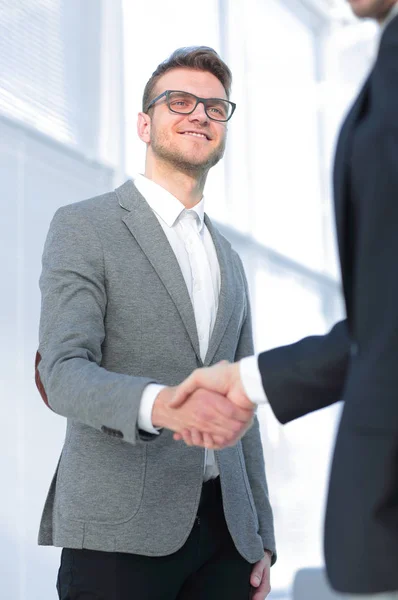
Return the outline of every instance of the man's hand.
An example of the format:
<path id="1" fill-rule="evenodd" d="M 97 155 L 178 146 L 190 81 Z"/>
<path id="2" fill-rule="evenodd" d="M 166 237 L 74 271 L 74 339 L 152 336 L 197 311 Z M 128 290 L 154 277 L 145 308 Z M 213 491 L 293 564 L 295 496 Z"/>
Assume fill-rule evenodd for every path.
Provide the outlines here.
<path id="1" fill-rule="evenodd" d="M 264 558 L 255 564 L 251 573 L 250 582 L 255 591 L 253 591 L 252 600 L 265 600 L 271 590 L 270 581 L 271 553 L 266 550 Z"/>
<path id="2" fill-rule="evenodd" d="M 231 364 L 226 361 L 222 361 L 214 366 L 195 370 L 187 379 L 178 386 L 174 398 L 170 405 L 175 408 L 182 405 L 191 394 L 197 389 L 201 388 L 218 393 L 226 397 L 237 406 L 246 410 L 254 410 L 255 405 L 246 397 L 240 376 L 239 363 L 233 363 Z"/>
<path id="3" fill-rule="evenodd" d="M 195 370 L 191 375 L 176 388 L 176 392 L 171 403 L 171 407 L 180 407 L 189 398 L 192 393 L 199 388 L 203 388 L 208 391 L 204 393 L 203 397 L 210 401 L 211 396 L 214 392 L 228 398 L 235 406 L 253 413 L 255 406 L 246 396 L 240 377 L 239 364 L 237 363 L 231 364 L 226 361 L 222 361 L 214 366 Z M 198 428 L 185 428 L 173 435 L 176 441 L 183 439 L 186 444 L 204 447 L 210 449 L 220 449 L 226 446 L 219 436 L 204 435 Z M 242 430 L 240 437 L 248 430 L 247 426 L 246 430 Z"/>
<path id="4" fill-rule="evenodd" d="M 152 422 L 155 427 L 165 427 L 177 433 L 181 433 L 186 430 L 200 432 L 201 443 L 197 444 L 193 441 L 188 445 L 198 445 L 216 449 L 233 445 L 237 442 L 252 424 L 253 414 L 253 406 L 247 409 L 236 406 L 223 396 L 217 393 L 206 390 L 195 389 L 182 403 L 180 402 L 174 407 L 174 398 L 179 388 L 166 387 L 161 391 L 155 401 L 152 412 Z M 182 439 L 182 435 L 177 439 Z"/>

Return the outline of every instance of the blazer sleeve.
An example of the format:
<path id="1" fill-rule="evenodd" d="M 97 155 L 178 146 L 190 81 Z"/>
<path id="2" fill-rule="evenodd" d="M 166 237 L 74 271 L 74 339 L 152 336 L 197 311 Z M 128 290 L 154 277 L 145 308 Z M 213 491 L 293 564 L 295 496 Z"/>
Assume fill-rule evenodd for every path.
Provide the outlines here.
<path id="1" fill-rule="evenodd" d="M 263 541 L 264 549 L 269 550 L 272 554 L 272 564 L 274 564 L 277 558 L 273 517 L 269 496 L 265 469 L 264 454 L 261 439 L 258 419 L 255 415 L 253 425 L 243 437 L 241 441 L 243 454 L 247 473 L 255 504 L 259 523 L 259 534 Z M 242 275 L 244 282 L 246 294 L 246 315 L 241 330 L 237 349 L 235 357 L 235 361 L 254 354 L 251 314 L 248 286 L 242 265 L 239 258 Z"/>
<path id="2" fill-rule="evenodd" d="M 100 366 L 102 357 L 101 347 L 105 337 L 104 319 L 106 314 L 107 298 L 103 253 L 100 240 L 93 225 L 71 204 L 58 210 L 51 223 L 44 249 L 40 282 L 42 297 L 38 352 L 36 360 L 36 382 L 43 398 L 50 408 L 62 416 L 79 421 L 112 436 L 121 438 L 130 443 L 135 443 L 138 434 L 137 423 L 140 400 L 144 389 L 152 380 L 108 371 Z"/>
<path id="3" fill-rule="evenodd" d="M 293 344 L 270 350 L 260 354 L 258 360 L 263 386 L 268 400 L 276 416 L 281 423 L 286 423 L 313 411 L 320 409 L 341 400 L 349 362 L 350 350 L 350 343 L 347 331 L 347 321 L 343 320 L 335 325 L 328 334 L 321 336 L 311 336 Z"/>

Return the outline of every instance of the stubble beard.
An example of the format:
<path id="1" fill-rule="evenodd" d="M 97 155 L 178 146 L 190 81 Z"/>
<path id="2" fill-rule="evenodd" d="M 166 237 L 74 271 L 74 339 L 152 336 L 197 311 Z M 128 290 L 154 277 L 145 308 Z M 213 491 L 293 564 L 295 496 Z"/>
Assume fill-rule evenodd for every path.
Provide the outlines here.
<path id="1" fill-rule="evenodd" d="M 226 142 L 226 137 L 222 140 L 218 147 L 213 150 L 205 159 L 199 159 L 196 161 L 189 158 L 178 148 L 171 146 L 166 137 L 152 132 L 151 139 L 151 148 L 154 155 L 163 162 L 167 163 L 172 168 L 190 176 L 199 177 L 205 174 L 220 161 L 224 154 Z"/>

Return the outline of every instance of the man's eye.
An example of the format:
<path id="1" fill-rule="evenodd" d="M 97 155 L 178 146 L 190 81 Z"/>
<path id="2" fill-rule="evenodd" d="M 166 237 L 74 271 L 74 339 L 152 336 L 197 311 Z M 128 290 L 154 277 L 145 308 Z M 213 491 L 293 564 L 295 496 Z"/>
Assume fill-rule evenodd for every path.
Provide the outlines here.
<path id="1" fill-rule="evenodd" d="M 224 118 L 226 117 L 226 112 L 224 108 L 222 107 L 218 107 L 214 106 L 208 108 L 208 111 L 216 115 L 217 116 Z"/>

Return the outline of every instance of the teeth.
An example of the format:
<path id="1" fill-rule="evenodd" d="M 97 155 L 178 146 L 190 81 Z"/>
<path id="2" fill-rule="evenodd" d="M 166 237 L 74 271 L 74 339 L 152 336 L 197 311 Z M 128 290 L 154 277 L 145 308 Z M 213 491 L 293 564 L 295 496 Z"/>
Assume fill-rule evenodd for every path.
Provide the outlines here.
<path id="1" fill-rule="evenodd" d="M 191 132 L 184 132 L 185 135 L 190 135 L 198 137 L 206 138 L 206 136 L 204 134 Z"/>

